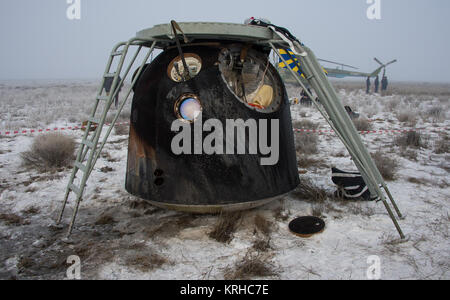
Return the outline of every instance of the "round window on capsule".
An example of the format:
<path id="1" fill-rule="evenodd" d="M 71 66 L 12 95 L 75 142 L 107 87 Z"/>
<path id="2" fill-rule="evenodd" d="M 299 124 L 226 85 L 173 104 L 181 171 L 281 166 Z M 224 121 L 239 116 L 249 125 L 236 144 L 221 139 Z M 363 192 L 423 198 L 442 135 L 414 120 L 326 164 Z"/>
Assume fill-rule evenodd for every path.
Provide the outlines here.
<path id="1" fill-rule="evenodd" d="M 179 98 L 175 105 L 175 114 L 177 118 L 188 122 L 194 122 L 198 117 L 202 111 L 202 107 L 200 102 L 197 96 L 192 94 L 185 94 Z"/>

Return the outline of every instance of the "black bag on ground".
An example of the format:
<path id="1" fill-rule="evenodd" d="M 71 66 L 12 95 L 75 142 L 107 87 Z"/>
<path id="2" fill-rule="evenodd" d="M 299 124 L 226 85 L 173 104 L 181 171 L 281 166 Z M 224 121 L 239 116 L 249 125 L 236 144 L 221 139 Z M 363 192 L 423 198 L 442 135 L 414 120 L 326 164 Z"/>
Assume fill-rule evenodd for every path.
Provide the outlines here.
<path id="1" fill-rule="evenodd" d="M 333 183 L 337 185 L 338 189 L 335 193 L 336 198 L 342 198 L 348 200 L 359 200 L 372 201 L 371 197 L 370 192 L 360 173 L 356 172 L 346 172 L 336 168 L 332 168 L 332 179 Z"/>

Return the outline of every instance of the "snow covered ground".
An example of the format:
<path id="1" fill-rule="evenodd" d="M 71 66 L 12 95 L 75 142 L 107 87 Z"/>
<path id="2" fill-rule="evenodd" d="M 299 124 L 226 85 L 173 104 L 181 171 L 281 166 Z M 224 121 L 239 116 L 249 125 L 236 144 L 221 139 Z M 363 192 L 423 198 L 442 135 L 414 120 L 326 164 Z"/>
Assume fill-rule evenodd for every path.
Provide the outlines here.
<path id="1" fill-rule="evenodd" d="M 65 230 L 49 226 L 56 218 L 70 173 L 70 168 L 49 174 L 26 169 L 22 164 L 20 153 L 26 151 L 37 134 L 3 136 L 6 130 L 64 127 L 79 125 L 90 110 L 97 89 L 95 81 L 42 83 L 6 82 L 0 83 L 0 252 L 0 279 L 66 279 L 67 257 L 77 254 L 81 260 L 82 279 L 221 279 L 247 256 L 257 256 L 274 274 L 268 277 L 250 277 L 256 279 L 367 279 L 368 258 L 375 255 L 381 259 L 381 279 L 450 279 L 449 201 L 450 197 L 450 155 L 448 151 L 450 92 L 450 85 L 392 83 L 391 95 L 367 95 L 362 91 L 363 83 L 335 83 L 344 102 L 371 120 L 372 130 L 417 128 L 424 137 L 426 148 L 404 150 L 397 144 L 398 133 L 367 134 L 362 137 L 372 153 L 380 151 L 399 164 L 395 179 L 387 183 L 405 217 L 400 224 L 408 239 L 401 241 L 382 204 L 373 202 L 346 202 L 329 199 L 318 204 L 300 198 L 295 190 L 281 200 L 244 213 L 230 243 L 220 243 L 210 238 L 209 234 L 220 217 L 211 215 L 200 216 L 157 209 L 128 194 L 124 188 L 128 136 L 113 134 L 89 181 L 71 242 L 62 242 Z M 319 135 L 319 153 L 308 156 L 315 161 L 298 171 L 302 182 L 309 181 L 323 191 L 331 194 L 335 189 L 331 181 L 331 166 L 354 171 L 354 166 L 344 147 L 335 135 L 329 133 Z M 287 225 L 295 216 L 320 214 L 326 222 L 326 231 L 308 239 L 299 238 L 289 232 Z M 329 127 L 314 107 L 292 106 L 293 121 L 310 120 L 326 131 Z M 271 223 L 272 233 L 265 234 L 255 228 L 255 215 L 262 216 Z M 269 240 L 269 248 L 255 251 L 254 241 Z M 80 142 L 82 131 L 64 131 Z M 289 86 L 290 96 L 298 96 L 298 90 Z M 65 224 L 70 216 L 72 205 L 66 213 Z M 123 119 L 130 116 L 128 106 Z"/>

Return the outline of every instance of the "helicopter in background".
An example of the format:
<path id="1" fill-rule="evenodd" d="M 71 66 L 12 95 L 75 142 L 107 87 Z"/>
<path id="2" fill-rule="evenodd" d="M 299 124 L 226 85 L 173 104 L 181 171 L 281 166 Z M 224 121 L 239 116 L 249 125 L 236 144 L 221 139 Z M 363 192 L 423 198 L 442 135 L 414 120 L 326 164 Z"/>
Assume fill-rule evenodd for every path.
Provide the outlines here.
<path id="1" fill-rule="evenodd" d="M 394 60 L 388 63 L 384 64 L 378 59 L 374 57 L 374 59 L 380 66 L 375 70 L 371 73 L 368 73 L 348 70 L 344 69 L 345 67 L 350 68 L 357 70 L 359 68 L 340 63 L 322 59 L 318 59 L 319 61 L 334 64 L 339 67 L 333 68 L 325 68 L 328 74 L 328 77 L 342 78 L 349 77 L 357 77 L 370 78 L 378 76 L 383 69 L 383 77 L 387 76 L 386 75 L 386 67 L 398 61 Z"/>
<path id="2" fill-rule="evenodd" d="M 331 77 L 340 79 L 350 77 L 373 78 L 378 77 L 383 69 L 383 78 L 386 77 L 386 67 L 396 62 L 396 59 L 389 62 L 385 64 L 381 62 L 378 58 L 373 58 L 380 66 L 371 73 L 355 71 L 346 69 L 347 68 L 358 70 L 358 68 L 353 66 L 341 63 L 323 59 L 318 59 L 318 61 L 322 62 L 336 65 L 336 67 L 325 67 L 323 68 L 328 77 Z M 295 81 L 292 77 L 285 65 L 281 62 L 279 62 L 277 67 L 279 72 L 286 83 L 294 83 Z M 295 63 L 298 61 L 294 59 Z"/>

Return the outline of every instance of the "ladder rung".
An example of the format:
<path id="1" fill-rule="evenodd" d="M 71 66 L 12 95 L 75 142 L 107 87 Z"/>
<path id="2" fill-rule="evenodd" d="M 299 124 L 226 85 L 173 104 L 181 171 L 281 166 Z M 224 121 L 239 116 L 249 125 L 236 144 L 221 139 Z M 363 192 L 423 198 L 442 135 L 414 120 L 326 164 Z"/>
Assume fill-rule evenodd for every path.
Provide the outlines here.
<path id="1" fill-rule="evenodd" d="M 70 184 L 69 187 L 69 189 L 76 193 L 77 195 L 78 197 L 80 193 L 80 191 L 79 187 L 75 186 L 74 184 Z"/>
<path id="2" fill-rule="evenodd" d="M 93 117 L 89 117 L 88 120 L 89 122 L 90 120 L 91 124 L 99 124 L 100 122 L 100 120 Z"/>
<path id="3" fill-rule="evenodd" d="M 116 73 L 108 73 L 103 76 L 106 78 L 108 78 L 115 77 Z"/>
<path id="4" fill-rule="evenodd" d="M 115 51 L 117 52 L 113 52 L 112 51 L 111 56 L 118 56 L 123 54 L 125 52 L 123 51 Z"/>
<path id="5" fill-rule="evenodd" d="M 84 172 L 88 171 L 87 170 L 87 166 L 86 166 L 79 162 L 75 162 L 75 166 L 80 170 Z"/>
<path id="6" fill-rule="evenodd" d="M 97 100 L 106 101 L 110 100 L 109 99 L 109 96 L 97 96 Z"/>
<path id="7" fill-rule="evenodd" d="M 81 143 L 92 149 L 94 149 L 94 147 L 95 147 L 93 142 L 87 140 L 83 140 Z"/>

